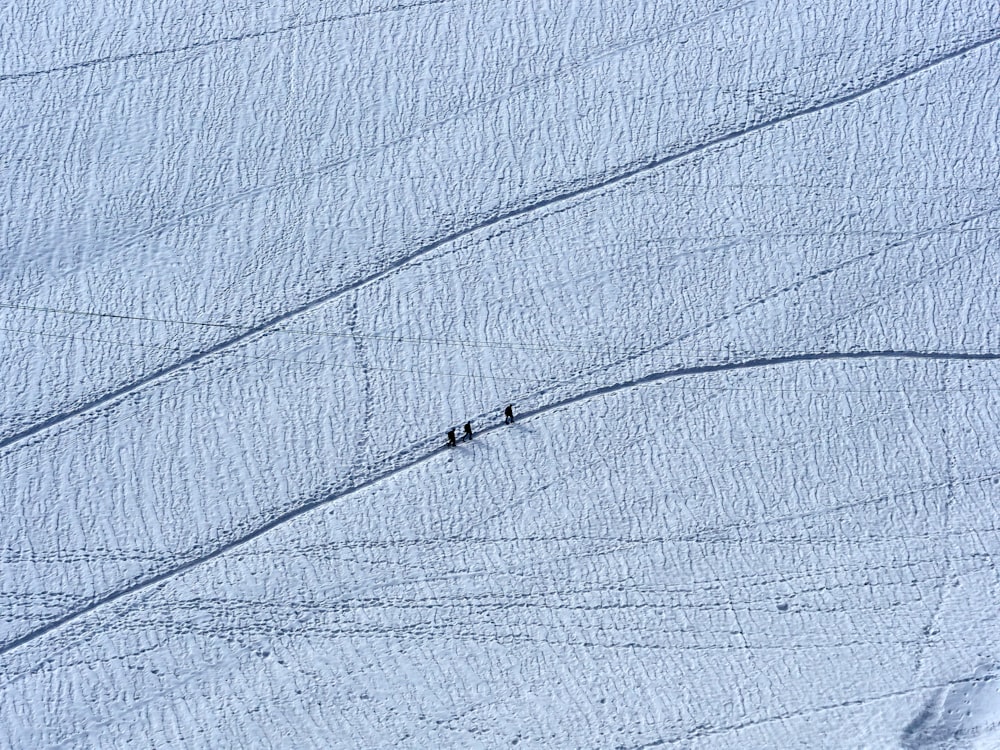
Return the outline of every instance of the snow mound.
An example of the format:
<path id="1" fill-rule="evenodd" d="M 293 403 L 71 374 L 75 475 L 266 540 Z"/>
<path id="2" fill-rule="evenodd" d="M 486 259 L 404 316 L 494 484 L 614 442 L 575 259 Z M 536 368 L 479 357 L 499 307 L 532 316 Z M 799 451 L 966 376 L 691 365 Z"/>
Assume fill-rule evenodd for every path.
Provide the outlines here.
<path id="1" fill-rule="evenodd" d="M 1000 746 L 1000 684 L 996 665 L 983 665 L 977 669 L 972 677 L 952 682 L 935 693 L 920 713 L 905 729 L 902 740 L 904 750 L 942 750 L 954 748 L 987 748 Z"/>

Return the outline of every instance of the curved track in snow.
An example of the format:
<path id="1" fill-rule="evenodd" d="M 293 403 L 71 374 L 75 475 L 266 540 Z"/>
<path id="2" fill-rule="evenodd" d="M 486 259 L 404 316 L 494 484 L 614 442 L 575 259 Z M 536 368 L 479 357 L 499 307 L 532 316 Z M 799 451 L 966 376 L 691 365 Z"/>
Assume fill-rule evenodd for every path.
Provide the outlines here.
<path id="1" fill-rule="evenodd" d="M 1000 29 L 992 29 L 981 33 L 977 39 L 938 55 L 922 64 L 820 103 L 773 116 L 750 125 L 726 132 L 677 152 L 636 165 L 626 166 L 615 174 L 591 183 L 566 188 L 553 194 L 540 196 L 522 206 L 503 211 L 429 243 L 387 265 L 381 270 L 331 291 L 305 304 L 272 317 L 229 338 L 104 394 L 54 414 L 0 440 L 0 450 L 15 446 L 71 419 L 116 402 L 212 356 L 266 334 L 283 323 L 361 288 L 380 281 L 405 266 L 451 243 L 481 231 L 556 205 L 566 203 L 623 183 L 664 166 L 772 127 L 849 103 L 999 41 Z"/>
<path id="2" fill-rule="evenodd" d="M 86 60 L 50 68 L 16 73 L 0 74 L 0 82 L 18 81 L 56 74 L 83 70 L 99 66 L 152 58 L 170 54 L 178 54 L 293 32 L 335 23 L 353 20 L 390 13 L 402 12 L 423 7 L 453 2 L 455 0 L 421 0 L 408 4 L 400 4 L 388 7 L 327 17 L 296 24 L 192 43 L 187 45 L 108 56 Z"/>
<path id="3" fill-rule="evenodd" d="M 440 445 L 415 455 L 411 448 L 385 460 L 389 468 L 354 485 L 310 500 L 279 515 L 254 529 L 211 550 L 158 573 L 136 581 L 102 596 L 81 607 L 30 631 L 0 646 L 1 656 L 50 633 L 104 606 L 162 583 L 227 553 L 309 512 L 349 496 L 425 462 L 450 450 L 446 445 Z M 581 402 L 633 388 L 679 378 L 780 366 L 785 364 L 888 359 L 940 361 L 1000 362 L 1000 353 L 928 352 L 905 350 L 801 353 L 731 362 L 682 367 L 653 373 L 634 379 L 589 389 L 577 394 L 519 414 L 518 419 L 523 420 L 540 416 Z M 504 428 L 504 424 L 495 424 L 478 432 L 482 436 Z"/>

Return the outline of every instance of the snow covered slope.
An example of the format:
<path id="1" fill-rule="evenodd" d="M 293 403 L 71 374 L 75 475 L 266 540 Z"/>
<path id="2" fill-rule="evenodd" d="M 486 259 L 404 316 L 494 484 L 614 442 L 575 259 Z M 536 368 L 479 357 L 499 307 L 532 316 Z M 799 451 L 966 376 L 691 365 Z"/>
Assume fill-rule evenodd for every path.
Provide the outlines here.
<path id="1" fill-rule="evenodd" d="M 0 347 L 5 377 L 0 388 L 0 745 L 15 747 L 941 747 L 1000 744 L 997 499 L 1000 495 L 1000 105 L 1000 6 L 983 1 L 645 3 L 421 1 L 405 4 L 170 4 L 136 1 L 2 10 Z M 454 450 L 443 447 L 444 431 L 471 418 L 479 435 Z M 520 419 L 506 428 L 499 411 L 512 401 Z"/>

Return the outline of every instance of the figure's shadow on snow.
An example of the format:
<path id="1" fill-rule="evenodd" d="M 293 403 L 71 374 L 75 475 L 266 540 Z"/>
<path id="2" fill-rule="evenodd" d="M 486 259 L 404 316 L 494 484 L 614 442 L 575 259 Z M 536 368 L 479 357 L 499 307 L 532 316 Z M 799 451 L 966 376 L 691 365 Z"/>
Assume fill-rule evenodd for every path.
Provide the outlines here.
<path id="1" fill-rule="evenodd" d="M 459 442 L 456 447 L 460 450 L 467 451 L 472 451 L 493 450 L 487 441 L 479 439 L 474 439 L 472 440 Z"/>
<path id="2" fill-rule="evenodd" d="M 516 430 L 520 432 L 533 434 L 537 431 L 523 424 L 515 422 L 514 423 L 505 427 Z"/>
<path id="3" fill-rule="evenodd" d="M 901 745 L 904 750 L 957 750 L 976 746 L 985 741 L 1000 741 L 1000 682 L 997 671 L 992 665 L 979 666 L 972 677 L 956 681 L 947 687 L 937 691 L 926 703 L 918 714 L 904 729 L 901 738 Z M 994 747 L 999 745 L 987 744 Z"/>

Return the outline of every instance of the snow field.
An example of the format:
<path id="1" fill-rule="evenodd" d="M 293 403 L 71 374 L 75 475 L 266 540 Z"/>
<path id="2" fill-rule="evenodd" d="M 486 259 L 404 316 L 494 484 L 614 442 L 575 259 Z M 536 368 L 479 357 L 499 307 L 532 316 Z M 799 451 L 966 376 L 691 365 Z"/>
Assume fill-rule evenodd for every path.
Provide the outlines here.
<path id="1" fill-rule="evenodd" d="M 427 2 L 410 7 L 192 7 L 67 8 L 47 20 L 11 7 L 0 77 L 5 160 L 0 357 L 7 363 L 0 434 L 2 745 L 15 747 L 274 746 L 922 747 L 991 740 L 996 719 L 994 631 L 997 372 L 997 338 L 997 9 L 990 3 L 895 2 L 851 10 L 783 3 L 590 5 Z M 524 418 L 451 451 L 441 450 L 444 430 L 468 419 L 489 428 L 509 401 Z"/>

